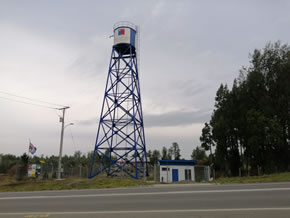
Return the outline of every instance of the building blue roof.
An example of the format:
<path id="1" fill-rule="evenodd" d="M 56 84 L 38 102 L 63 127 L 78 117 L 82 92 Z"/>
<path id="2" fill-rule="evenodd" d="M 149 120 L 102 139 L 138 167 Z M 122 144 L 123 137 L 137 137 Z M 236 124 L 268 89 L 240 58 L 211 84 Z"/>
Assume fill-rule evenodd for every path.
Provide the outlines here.
<path id="1" fill-rule="evenodd" d="M 196 161 L 194 160 L 159 160 L 160 165 L 172 165 L 187 166 L 191 166 L 196 165 Z"/>

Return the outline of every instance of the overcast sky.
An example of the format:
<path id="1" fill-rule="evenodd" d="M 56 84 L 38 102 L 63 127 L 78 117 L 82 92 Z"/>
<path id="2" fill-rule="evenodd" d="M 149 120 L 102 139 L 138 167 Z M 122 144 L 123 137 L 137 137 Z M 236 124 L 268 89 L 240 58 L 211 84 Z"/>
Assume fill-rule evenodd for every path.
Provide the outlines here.
<path id="1" fill-rule="evenodd" d="M 256 48 L 263 48 L 267 42 L 280 40 L 284 43 L 288 43 L 290 38 L 290 1 L 253 1 L 196 1 L 174 0 L 160 1 L 155 0 L 109 1 L 68 0 L 30 1 L 0 0 L 0 91 L 59 104 L 72 106 L 67 112 L 67 123 L 72 122 L 76 125 L 65 128 L 64 154 L 73 154 L 77 149 L 86 152 L 94 149 L 97 128 L 102 104 L 112 45 L 112 29 L 115 22 L 122 21 L 130 21 L 140 26 L 141 32 L 140 79 L 147 149 L 161 149 L 163 145 L 168 147 L 174 142 L 179 142 L 183 158 L 189 158 L 194 147 L 200 145 L 199 138 L 203 124 L 209 120 L 213 109 L 216 90 L 221 83 L 226 83 L 231 87 L 233 79 L 237 77 L 242 66 L 249 66 L 249 54 Z M 59 111 L 14 102 L 3 98 L 16 99 L 0 93 L 0 153 L 10 153 L 19 155 L 27 151 L 29 138 L 37 148 L 37 155 L 58 155 L 60 135 Z"/>

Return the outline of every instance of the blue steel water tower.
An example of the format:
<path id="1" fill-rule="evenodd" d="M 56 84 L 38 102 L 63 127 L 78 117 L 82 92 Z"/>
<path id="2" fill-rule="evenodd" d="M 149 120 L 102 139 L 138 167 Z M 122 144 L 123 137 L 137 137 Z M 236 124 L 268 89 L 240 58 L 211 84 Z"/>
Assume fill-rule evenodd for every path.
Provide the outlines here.
<path id="1" fill-rule="evenodd" d="M 137 179 L 144 175 L 148 175 L 148 171 L 144 127 L 139 79 L 138 64 L 138 39 L 139 31 L 136 26 L 128 22 L 120 22 L 114 25 L 114 39 L 104 97 L 93 156 L 91 166 L 89 179 L 103 172 L 109 176 L 122 175 L 125 173 L 130 176 Z"/>

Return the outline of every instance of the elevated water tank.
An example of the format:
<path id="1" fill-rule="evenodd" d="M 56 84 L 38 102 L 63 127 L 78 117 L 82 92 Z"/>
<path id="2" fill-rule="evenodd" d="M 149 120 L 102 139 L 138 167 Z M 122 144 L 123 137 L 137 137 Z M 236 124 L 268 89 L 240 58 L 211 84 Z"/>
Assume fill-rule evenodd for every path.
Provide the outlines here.
<path id="1" fill-rule="evenodd" d="M 132 50 L 132 53 L 135 53 L 136 47 L 136 36 L 137 34 L 135 25 L 129 22 L 119 22 L 114 25 L 114 46 L 116 50 L 120 53 L 120 52 L 124 54 L 129 54 L 130 52 L 130 46 Z"/>

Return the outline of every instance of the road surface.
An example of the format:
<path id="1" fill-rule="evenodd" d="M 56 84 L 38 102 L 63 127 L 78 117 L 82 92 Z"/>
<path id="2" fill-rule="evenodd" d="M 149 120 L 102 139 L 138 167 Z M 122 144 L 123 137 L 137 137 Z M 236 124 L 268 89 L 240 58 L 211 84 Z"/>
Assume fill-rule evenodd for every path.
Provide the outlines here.
<path id="1" fill-rule="evenodd" d="M 271 183 L 267 184 L 249 184 L 227 185 L 197 185 L 193 184 L 177 185 L 157 185 L 148 187 L 126 188 L 110 189 L 86 190 L 20 192 L 0 193 L 0 218 L 5 217 L 39 218 L 44 217 L 54 218 L 59 217 L 71 218 L 80 217 L 84 218 L 93 217 L 116 218 L 134 217 L 145 218 L 164 217 L 168 218 L 175 217 L 181 218 L 186 217 L 261 217 L 273 217 L 277 218 L 286 217 L 290 217 L 290 183 Z"/>

